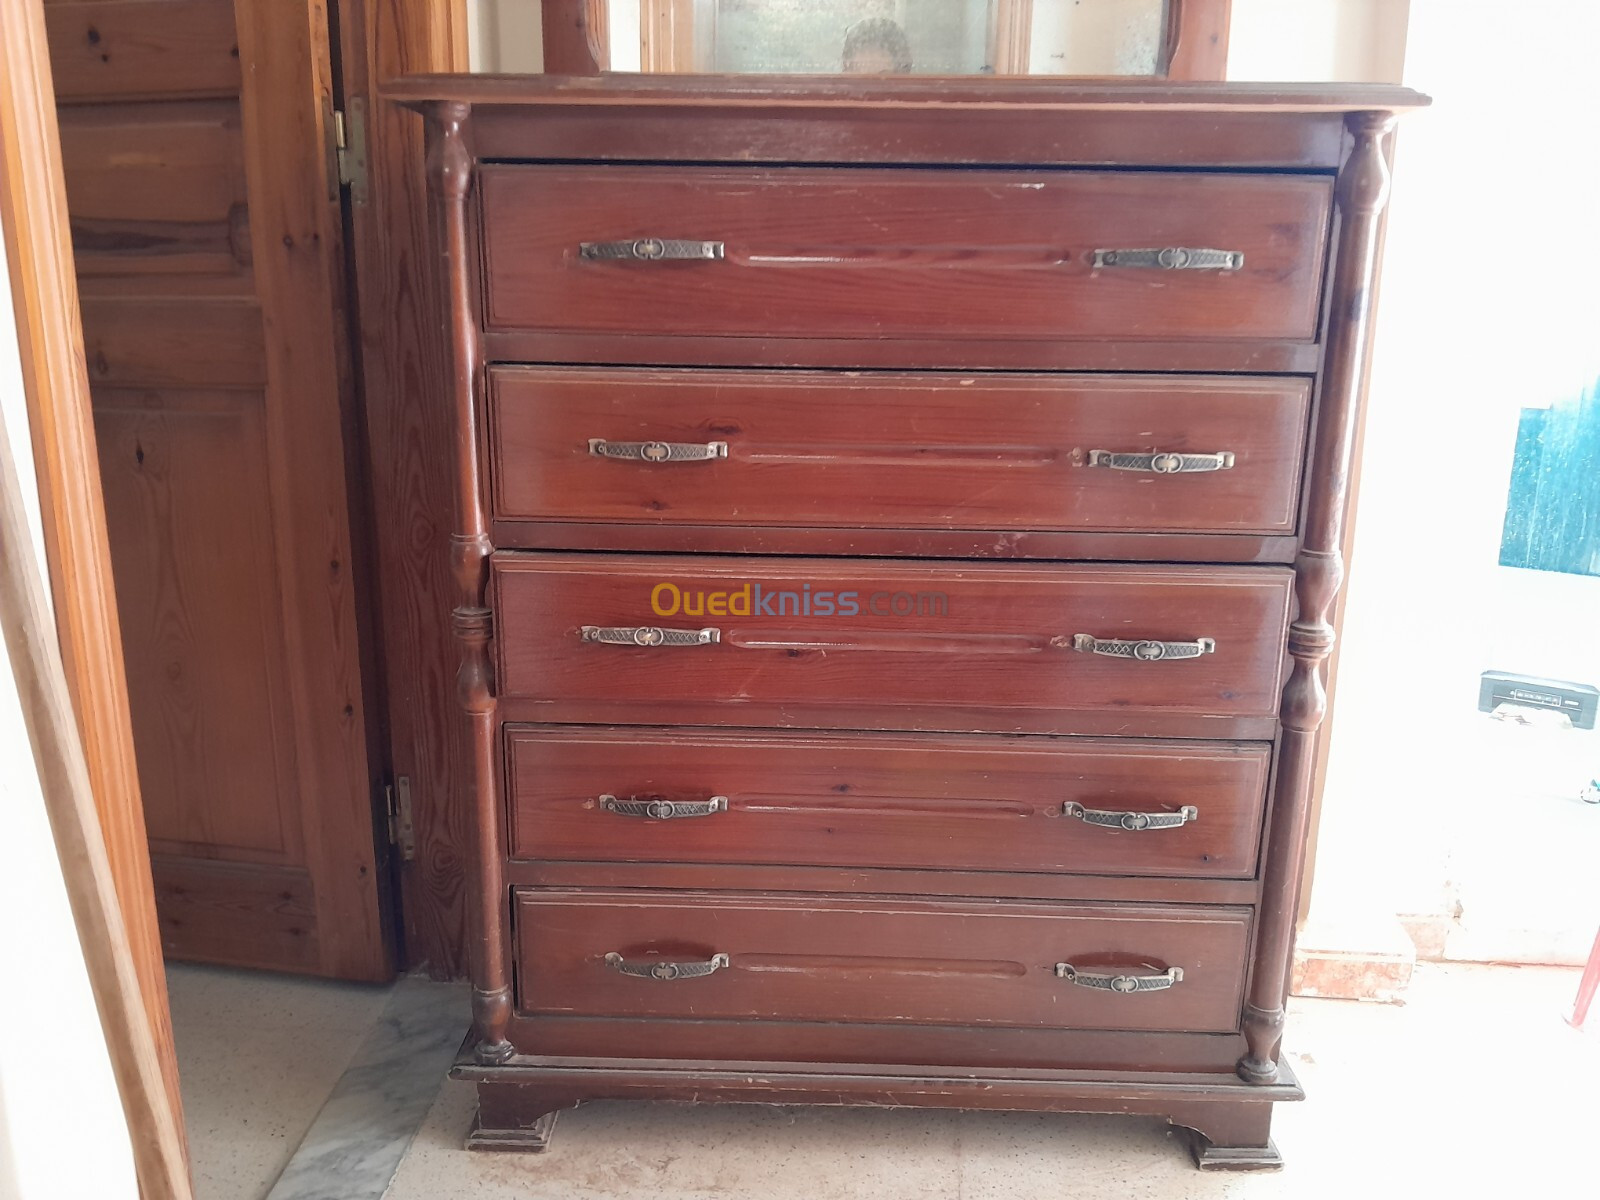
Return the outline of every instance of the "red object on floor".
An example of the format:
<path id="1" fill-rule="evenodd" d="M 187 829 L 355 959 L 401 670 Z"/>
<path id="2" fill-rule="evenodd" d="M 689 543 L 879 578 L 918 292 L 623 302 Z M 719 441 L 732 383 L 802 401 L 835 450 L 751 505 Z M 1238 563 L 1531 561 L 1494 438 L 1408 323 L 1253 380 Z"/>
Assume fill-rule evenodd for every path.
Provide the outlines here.
<path id="1" fill-rule="evenodd" d="M 1597 933 L 1596 939 L 1586 964 L 1572 1012 L 1568 1019 L 1568 1023 L 1579 1029 L 1584 1027 L 1592 1001 L 1600 987 L 1600 933 Z"/>

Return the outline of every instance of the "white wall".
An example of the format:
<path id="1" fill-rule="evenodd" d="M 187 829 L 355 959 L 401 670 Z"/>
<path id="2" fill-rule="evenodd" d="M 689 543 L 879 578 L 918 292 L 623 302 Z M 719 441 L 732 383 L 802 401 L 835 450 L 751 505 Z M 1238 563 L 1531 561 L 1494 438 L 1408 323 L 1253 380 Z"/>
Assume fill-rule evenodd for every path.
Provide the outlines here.
<path id="1" fill-rule="evenodd" d="M 1410 0 L 1233 0 L 1228 63 L 1229 80 L 1291 82 L 1303 81 L 1398 82 L 1402 76 Z"/>
<path id="2" fill-rule="evenodd" d="M 133 1200 L 137 1193 L 128 1135 L 57 859 L 9 661 L 0 649 L 0 807 L 5 829 L 5 865 L 0 871 L 0 1009 L 0 1200 L 51 1200 L 82 1197 L 97 1200 Z M 4 248 L 0 243 L 0 415 L 17 464 L 34 529 L 38 562 L 43 563 L 42 538 Z"/>
<path id="3" fill-rule="evenodd" d="M 1401 123 L 1369 403 L 1369 420 L 1312 912 L 1358 907 L 1393 912 L 1438 912 L 1461 902 L 1464 923 L 1538 923 L 1580 955 L 1600 918 L 1595 862 L 1600 861 L 1600 814 L 1576 800 L 1584 768 L 1600 770 L 1600 737 L 1575 733 L 1552 739 L 1495 725 L 1475 712 L 1478 674 L 1491 667 L 1600 684 L 1600 580 L 1497 566 L 1518 409 L 1558 402 L 1600 376 L 1600 299 L 1589 261 L 1600 234 L 1600 118 L 1590 61 L 1600 40 L 1600 5 L 1574 0 L 1520 0 L 1512 20 L 1491 0 L 1413 0 L 1404 82 L 1434 95 L 1435 107 Z"/>
<path id="4" fill-rule="evenodd" d="M 469 50 L 471 69 L 476 72 L 537 73 L 543 70 L 541 0 L 465 0 L 468 4 Z"/>

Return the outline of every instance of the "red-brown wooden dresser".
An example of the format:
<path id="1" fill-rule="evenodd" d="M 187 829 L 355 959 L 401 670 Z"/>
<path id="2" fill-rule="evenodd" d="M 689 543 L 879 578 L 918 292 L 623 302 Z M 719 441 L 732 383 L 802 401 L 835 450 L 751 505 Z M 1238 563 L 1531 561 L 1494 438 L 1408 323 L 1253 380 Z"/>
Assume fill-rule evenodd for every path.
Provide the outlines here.
<path id="1" fill-rule="evenodd" d="M 456 627 L 476 774 L 462 789 L 473 816 L 473 1029 L 455 1073 L 480 1089 L 472 1146 L 541 1149 L 559 1109 L 594 1098 L 930 1106 L 1160 1115 L 1191 1130 L 1201 1166 L 1272 1166 L 1271 1105 L 1302 1095 L 1280 1052 L 1284 1007 L 1364 365 L 1392 122 L 1426 99 L 1402 88 L 978 80 L 427 77 L 391 93 L 426 114 L 450 320 L 459 459 Z"/>

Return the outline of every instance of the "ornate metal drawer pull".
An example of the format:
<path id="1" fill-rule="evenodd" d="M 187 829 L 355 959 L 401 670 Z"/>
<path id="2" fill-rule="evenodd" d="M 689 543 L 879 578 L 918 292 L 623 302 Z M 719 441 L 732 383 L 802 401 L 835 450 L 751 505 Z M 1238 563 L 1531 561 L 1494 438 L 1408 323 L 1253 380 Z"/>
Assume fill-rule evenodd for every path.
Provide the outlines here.
<path id="1" fill-rule="evenodd" d="M 1172 452 L 1138 453 L 1123 453 L 1092 449 L 1088 455 L 1088 466 L 1119 470 L 1165 474 L 1209 472 L 1231 469 L 1235 462 L 1235 454 L 1225 451 L 1212 454 L 1187 454 Z"/>
<path id="2" fill-rule="evenodd" d="M 655 261 L 664 260 L 719 260 L 724 258 L 724 242 L 718 241 L 648 238 L 607 242 L 585 242 L 580 244 L 580 257 L 587 260 Z"/>
<path id="3" fill-rule="evenodd" d="M 604 957 L 605 963 L 619 973 L 635 977 L 665 981 L 705 977 L 730 966 L 729 954 L 719 954 L 704 962 L 677 962 L 662 960 L 641 960 L 629 962 L 616 952 L 609 952 Z"/>
<path id="4" fill-rule="evenodd" d="M 1072 637 L 1072 649 L 1099 655 L 1148 661 L 1195 658 L 1215 652 L 1216 644 L 1213 638 L 1202 638 L 1186 642 L 1173 642 L 1146 640 L 1100 639 L 1088 634 L 1077 634 Z"/>
<path id="5" fill-rule="evenodd" d="M 617 815 L 664 820 L 681 818 L 704 817 L 728 811 L 728 798 L 724 796 L 715 796 L 703 801 L 670 801 L 658 798 L 643 800 L 621 800 L 613 795 L 606 794 L 599 797 L 599 804 L 603 810 Z"/>
<path id="6" fill-rule="evenodd" d="M 611 459 L 660 463 L 724 459 L 728 457 L 728 443 L 719 441 L 699 444 L 651 441 L 641 442 L 621 442 L 591 437 L 588 444 L 591 455 Z"/>
<path id="7" fill-rule="evenodd" d="M 1131 831 L 1139 831 L 1180 827 L 1198 819 L 1198 809 L 1194 806 L 1183 806 L 1179 811 L 1154 813 L 1127 811 L 1090 810 L 1075 802 L 1068 801 L 1063 806 L 1063 815 L 1081 819 L 1085 824 Z"/>
<path id="8" fill-rule="evenodd" d="M 1121 993 L 1131 993 L 1164 990 L 1171 988 L 1184 979 L 1182 968 L 1174 967 L 1159 975 L 1147 976 L 1095 974 L 1077 971 L 1070 963 L 1057 963 L 1054 970 L 1056 976 L 1078 986 Z"/>
<path id="9" fill-rule="evenodd" d="M 1094 268 L 1149 268 L 1169 270 L 1214 270 L 1235 271 L 1244 268 L 1244 256 L 1242 252 L 1200 248 L 1169 247 L 1146 249 L 1098 249 L 1093 252 L 1093 264 Z"/>
<path id="10" fill-rule="evenodd" d="M 606 644 L 646 647 L 703 645 L 720 642 L 720 629 L 708 628 L 696 630 L 666 629 L 655 627 L 608 627 L 582 626 L 582 641 Z"/>

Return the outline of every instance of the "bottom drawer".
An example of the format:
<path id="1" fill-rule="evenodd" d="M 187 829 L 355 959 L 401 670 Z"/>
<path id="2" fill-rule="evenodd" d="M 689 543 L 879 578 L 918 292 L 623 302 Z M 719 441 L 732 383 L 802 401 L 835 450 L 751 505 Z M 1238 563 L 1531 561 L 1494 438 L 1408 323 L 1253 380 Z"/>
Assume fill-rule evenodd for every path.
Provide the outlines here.
<path id="1" fill-rule="evenodd" d="M 898 1023 L 1205 1032 L 1237 1029 L 1251 911 L 1225 907 L 1123 906 L 626 891 L 518 889 L 514 896 L 519 1011 L 526 1015 Z"/>

